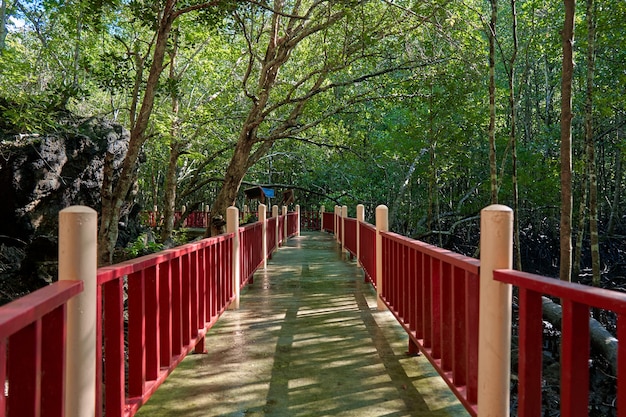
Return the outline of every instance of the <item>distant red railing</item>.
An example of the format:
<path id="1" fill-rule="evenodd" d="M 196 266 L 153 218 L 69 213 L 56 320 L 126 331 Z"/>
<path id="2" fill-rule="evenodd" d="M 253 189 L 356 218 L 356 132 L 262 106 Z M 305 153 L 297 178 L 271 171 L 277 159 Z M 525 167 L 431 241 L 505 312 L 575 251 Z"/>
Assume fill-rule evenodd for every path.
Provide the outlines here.
<path id="1" fill-rule="evenodd" d="M 2 388 L 0 395 L 0 416 L 6 415 L 24 417 L 44 416 L 63 417 L 64 407 L 67 323 L 66 318 L 67 302 L 82 291 L 83 283 L 79 281 L 59 281 L 5 305 L 0 308 L 0 380 Z"/>
<path id="2" fill-rule="evenodd" d="M 301 225 L 302 229 L 307 230 L 312 230 L 319 231 L 321 227 L 321 219 L 319 211 L 301 211 Z"/>
<path id="3" fill-rule="evenodd" d="M 254 273 L 263 262 L 265 254 L 263 252 L 262 238 L 263 236 L 263 223 L 257 222 L 239 228 L 241 253 L 240 257 L 241 271 L 241 287 L 244 287 L 252 277 Z"/>
<path id="4" fill-rule="evenodd" d="M 353 256 L 357 256 L 357 235 L 356 231 L 357 225 L 357 220 L 352 218 L 344 218 L 345 238 L 345 242 L 344 240 L 345 249 L 350 252 Z"/>
<path id="5" fill-rule="evenodd" d="M 365 281 L 369 281 L 376 289 L 376 228 L 370 224 L 359 222 L 358 226 L 359 228 L 359 245 L 360 257 L 359 261 L 364 271 Z"/>
<path id="6" fill-rule="evenodd" d="M 277 222 L 277 226 L 279 230 L 277 241 L 277 245 L 278 247 L 282 246 L 285 237 L 284 236 L 284 230 L 286 217 L 281 215 L 280 217 L 279 215 Z"/>
<path id="7" fill-rule="evenodd" d="M 271 255 L 279 245 L 277 243 L 276 228 L 278 225 L 278 218 L 273 217 L 268 219 L 267 220 L 267 232 L 266 236 L 267 248 L 267 254 L 268 258 L 271 258 Z"/>
<path id="8" fill-rule="evenodd" d="M 477 399 L 478 349 L 478 339 L 479 283 L 479 261 L 421 242 L 388 232 L 383 232 L 382 264 L 383 272 L 383 288 L 381 297 L 408 334 L 414 346 L 410 351 L 417 352 L 417 346 L 423 352 L 469 411 L 475 415 Z"/>
<path id="9" fill-rule="evenodd" d="M 324 231 L 331 232 L 329 233 L 334 233 L 335 218 L 335 214 L 331 212 L 324 212 L 323 215 L 323 225 Z"/>
<path id="10" fill-rule="evenodd" d="M 590 344 L 589 319 L 591 307 L 615 312 L 617 316 L 618 357 L 617 364 L 617 409 L 619 417 L 626 417 L 626 385 L 623 380 L 626 373 L 626 343 L 622 343 L 626 338 L 626 294 L 558 280 L 512 270 L 496 270 L 493 279 L 519 287 L 519 312 L 518 415 L 523 417 L 542 415 L 542 359 L 543 355 L 542 298 L 544 294 L 560 298 L 562 309 L 561 338 L 561 359 L 560 398 L 561 416 L 586 416 L 589 402 L 589 364 Z"/>
<path id="11" fill-rule="evenodd" d="M 287 214 L 287 236 L 285 237 L 289 238 L 295 236 L 298 232 L 298 213 L 296 212 L 291 212 Z"/>

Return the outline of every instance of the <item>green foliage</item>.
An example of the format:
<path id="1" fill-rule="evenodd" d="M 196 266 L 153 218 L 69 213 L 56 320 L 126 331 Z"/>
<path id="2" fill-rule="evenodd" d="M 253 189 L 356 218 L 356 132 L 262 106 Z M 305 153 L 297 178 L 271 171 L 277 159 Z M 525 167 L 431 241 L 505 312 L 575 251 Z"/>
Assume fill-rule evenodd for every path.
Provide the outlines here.
<path id="1" fill-rule="evenodd" d="M 488 143 L 487 38 L 488 4 L 477 0 L 458 2 L 434 0 L 385 2 L 361 1 L 301 2 L 300 14 L 312 6 L 308 19 L 299 19 L 297 24 L 324 23 L 333 12 L 343 11 L 339 24 L 325 26 L 303 38 L 278 71 L 263 118 L 254 129 L 255 151 L 268 141 L 273 145 L 248 171 L 244 184 L 279 184 L 296 188 L 296 201 L 304 207 L 365 204 L 368 217 L 379 203 L 397 209 L 398 223 L 415 235 L 427 231 L 430 218 L 458 219 L 475 215 L 488 201 Z M 177 164 L 177 206 L 212 203 L 250 111 L 259 96 L 260 63 L 268 50 L 272 12 L 250 2 L 229 1 L 180 16 L 174 25 L 152 115 L 138 175 L 138 200 L 144 207 L 163 206 L 164 174 L 173 144 L 183 145 Z M 50 0 L 29 2 L 9 13 L 25 21 L 24 29 L 9 32 L 0 68 L 0 127 L 4 133 L 39 132 L 59 129 L 55 122 L 68 109 L 84 116 L 106 115 L 130 128 L 133 99 L 139 108 L 149 69 L 161 3 L 144 1 L 90 0 L 63 2 Z M 557 0 L 517 0 L 519 49 L 514 87 L 517 93 L 518 175 L 522 212 L 540 213 L 542 207 L 558 206 L 559 135 L 562 4 Z M 616 177 L 615 162 L 624 148 L 626 61 L 626 3 L 611 1 L 597 5 L 597 49 L 594 118 L 598 146 L 601 213 L 608 215 L 614 195 L 623 189 L 623 179 Z M 498 44 L 496 60 L 496 154 L 501 185 L 500 200 L 512 204 L 512 171 L 509 138 L 508 68 L 512 47 L 510 6 L 502 2 L 498 22 Z M 582 167 L 582 114 L 586 37 L 582 11 L 577 22 L 574 138 L 576 167 Z M 283 2 L 286 8 L 278 29 L 281 41 L 287 41 L 290 8 L 296 2 Z M 300 113 L 274 143 L 274 135 L 295 112 Z M 200 4 L 187 0 L 176 4 L 179 9 Z M 178 112 L 173 112 L 172 97 L 178 100 Z M 577 185 L 584 170 L 577 169 Z M 319 79 L 321 89 L 312 92 Z M 176 51 L 174 65 L 169 61 Z"/>
<path id="2" fill-rule="evenodd" d="M 134 258 L 146 255 L 160 251 L 163 249 L 163 244 L 158 243 L 151 238 L 149 233 L 142 233 L 135 241 L 128 244 L 124 251 L 128 258 Z"/>
<path id="3" fill-rule="evenodd" d="M 61 126 L 59 118 L 63 113 L 56 93 L 51 92 L 35 96 L 23 96 L 14 101 L 8 101 L 7 99 L 0 97 L 0 129 L 5 134 L 32 133 L 40 133 L 57 131 Z"/>

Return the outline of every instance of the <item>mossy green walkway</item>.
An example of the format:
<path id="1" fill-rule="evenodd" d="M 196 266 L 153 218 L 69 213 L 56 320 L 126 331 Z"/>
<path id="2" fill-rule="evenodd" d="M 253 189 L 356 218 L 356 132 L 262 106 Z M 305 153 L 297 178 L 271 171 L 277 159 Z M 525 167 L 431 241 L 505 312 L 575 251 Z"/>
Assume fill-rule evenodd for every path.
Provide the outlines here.
<path id="1" fill-rule="evenodd" d="M 345 261 L 331 235 L 313 232 L 292 239 L 275 253 L 266 270 L 257 272 L 254 283 L 243 290 L 239 310 L 228 310 L 206 337 L 207 354 L 188 356 L 137 414 L 144 417 L 243 416 L 359 416 L 395 417 L 404 416 L 468 416 L 466 412 L 424 357 L 406 356 L 407 336 L 389 312 L 376 310 L 375 293 L 369 284 L 363 284 L 363 273 L 354 262 Z"/>

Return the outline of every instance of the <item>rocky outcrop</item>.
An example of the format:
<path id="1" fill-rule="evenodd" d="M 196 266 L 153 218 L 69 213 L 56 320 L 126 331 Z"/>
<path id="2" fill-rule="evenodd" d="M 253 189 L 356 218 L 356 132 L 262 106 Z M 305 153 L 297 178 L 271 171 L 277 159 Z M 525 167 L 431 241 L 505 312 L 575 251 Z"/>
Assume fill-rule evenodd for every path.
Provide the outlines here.
<path id="1" fill-rule="evenodd" d="M 36 288 L 56 278 L 58 211 L 71 205 L 85 205 L 99 210 L 104 158 L 107 148 L 116 155 L 114 166 L 119 167 L 126 151 L 129 135 L 120 125 L 92 118 L 69 124 L 65 131 L 44 135 L 13 135 L 0 138 L 0 245 L 0 273 L 20 274 L 20 287 Z M 0 298 L 4 298 L 2 289 L 0 284 Z M 10 279 L 5 275 L 3 281 Z"/>

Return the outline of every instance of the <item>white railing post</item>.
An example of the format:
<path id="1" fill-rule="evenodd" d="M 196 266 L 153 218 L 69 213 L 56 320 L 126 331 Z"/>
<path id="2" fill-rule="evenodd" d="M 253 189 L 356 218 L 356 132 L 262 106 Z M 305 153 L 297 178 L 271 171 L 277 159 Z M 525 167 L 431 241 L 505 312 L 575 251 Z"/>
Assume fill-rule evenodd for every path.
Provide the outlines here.
<path id="1" fill-rule="evenodd" d="M 276 217 L 275 229 L 274 234 L 275 232 L 275 246 L 274 250 L 278 250 L 280 239 L 279 241 L 280 233 L 279 223 L 278 219 L 279 215 L 279 210 L 277 205 L 273 205 L 272 210 L 272 217 Z"/>
<path id="2" fill-rule="evenodd" d="M 357 265 L 361 267 L 360 256 L 360 225 L 364 220 L 364 204 L 359 204 L 356 208 L 356 249 Z"/>
<path id="3" fill-rule="evenodd" d="M 287 206 L 282 206 L 282 214 L 284 218 L 283 229 L 282 231 L 283 235 L 283 241 L 287 241 L 288 231 L 288 218 L 287 213 L 288 215 L 288 210 Z"/>
<path id="4" fill-rule="evenodd" d="M 478 376 L 478 417 L 509 417 L 510 377 L 511 316 L 512 286 L 493 280 L 493 271 L 497 269 L 511 269 L 512 263 L 513 213 L 510 208 L 502 205 L 491 205 L 481 210 L 480 253 L 480 296 L 479 319 Z"/>
<path id="5" fill-rule="evenodd" d="M 388 208 L 384 205 L 379 205 L 376 209 L 376 269 L 377 309 L 380 310 L 387 309 L 381 297 L 383 288 L 382 247 L 382 237 L 381 232 L 385 232 L 388 231 Z"/>
<path id="6" fill-rule="evenodd" d="M 240 252 L 239 229 L 239 211 L 237 207 L 232 206 L 227 209 L 227 233 L 234 233 L 233 242 L 232 271 L 233 271 L 233 282 L 235 294 L 235 299 L 232 305 L 232 308 L 239 309 L 240 299 L 240 287 L 241 283 L 240 258 L 241 254 Z"/>
<path id="7" fill-rule="evenodd" d="M 324 232 L 324 220 L 325 206 L 322 205 L 320 208 L 320 231 Z"/>
<path id="8" fill-rule="evenodd" d="M 301 224 L 300 226 L 301 218 L 301 212 L 300 205 L 297 205 L 295 206 L 297 215 L 296 218 L 296 236 L 300 237 L 299 236 L 301 235 Z"/>
<path id="9" fill-rule="evenodd" d="M 341 231 L 341 245 L 342 253 L 343 255 L 346 251 L 345 246 L 345 219 L 347 216 L 347 205 L 346 207 L 345 205 L 341 207 L 341 225 L 340 223 Z"/>
<path id="10" fill-rule="evenodd" d="M 263 262 L 263 269 L 267 269 L 267 238 L 266 240 L 267 234 L 267 207 L 263 204 L 259 204 L 258 209 L 258 221 L 262 223 L 262 240 Z"/>
<path id="11" fill-rule="evenodd" d="M 96 416 L 96 369 L 98 365 L 96 355 L 96 343 L 97 297 L 97 212 L 86 206 L 73 206 L 59 211 L 58 280 L 83 280 L 83 292 L 69 300 L 67 307 L 67 341 L 65 365 L 66 383 L 64 405 L 66 417 L 85 417 Z"/>

